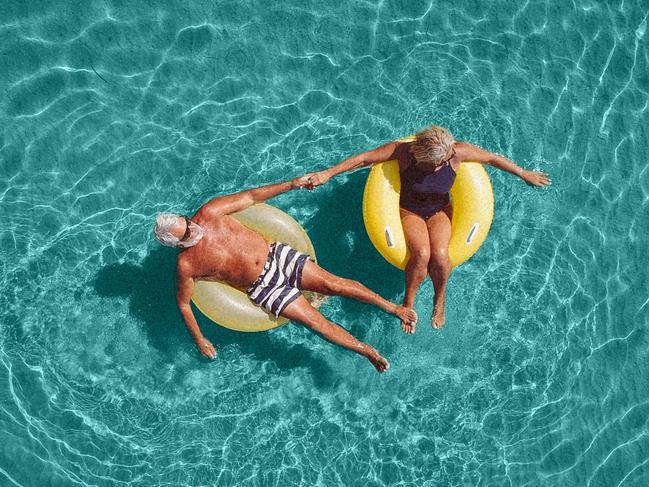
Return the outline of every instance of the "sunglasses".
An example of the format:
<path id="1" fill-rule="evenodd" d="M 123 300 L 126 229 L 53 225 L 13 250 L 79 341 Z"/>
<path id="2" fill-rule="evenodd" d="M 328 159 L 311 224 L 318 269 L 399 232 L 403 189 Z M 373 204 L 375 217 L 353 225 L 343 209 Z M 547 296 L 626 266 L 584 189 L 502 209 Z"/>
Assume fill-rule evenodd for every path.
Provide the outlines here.
<path id="1" fill-rule="evenodd" d="M 191 221 L 187 216 L 183 216 L 184 219 L 186 223 L 186 229 L 183 236 L 179 241 L 181 242 L 186 240 L 190 237 L 191 233 L 190 225 Z"/>

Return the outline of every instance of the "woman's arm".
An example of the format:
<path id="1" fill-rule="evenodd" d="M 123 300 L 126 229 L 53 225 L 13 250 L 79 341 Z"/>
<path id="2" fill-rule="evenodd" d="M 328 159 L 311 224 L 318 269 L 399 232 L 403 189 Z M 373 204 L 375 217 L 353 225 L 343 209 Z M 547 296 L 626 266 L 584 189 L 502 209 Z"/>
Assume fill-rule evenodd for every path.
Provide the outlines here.
<path id="1" fill-rule="evenodd" d="M 476 146 L 465 142 L 456 142 L 455 147 L 457 156 L 463 161 L 467 161 L 484 163 L 518 176 L 530 185 L 542 187 L 551 184 L 551 181 L 548 174 L 540 171 L 528 171 L 519 166 L 512 161 L 500 155 L 487 151 Z"/>
<path id="2" fill-rule="evenodd" d="M 304 176 L 308 180 L 307 188 L 310 189 L 323 184 L 333 177 L 344 172 L 393 159 L 395 158 L 395 151 L 399 144 L 398 142 L 391 142 L 375 149 L 355 155 L 339 163 L 334 166 L 324 170 L 308 174 Z"/>

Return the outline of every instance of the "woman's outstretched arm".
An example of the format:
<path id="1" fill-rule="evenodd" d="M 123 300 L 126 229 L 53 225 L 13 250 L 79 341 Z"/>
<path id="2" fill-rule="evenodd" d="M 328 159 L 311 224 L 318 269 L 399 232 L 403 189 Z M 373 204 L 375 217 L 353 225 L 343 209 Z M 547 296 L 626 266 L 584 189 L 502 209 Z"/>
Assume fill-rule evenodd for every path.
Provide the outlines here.
<path id="1" fill-rule="evenodd" d="M 465 142 L 456 142 L 455 147 L 457 156 L 463 161 L 467 161 L 484 163 L 518 176 L 530 185 L 541 187 L 551 184 L 551 180 L 548 174 L 543 172 L 525 170 L 512 161 L 500 155 L 487 151 L 476 146 Z"/>
<path id="2" fill-rule="evenodd" d="M 395 152 L 400 142 L 390 142 L 375 149 L 355 155 L 325 170 L 307 174 L 304 176 L 308 182 L 306 188 L 310 189 L 323 184 L 333 177 L 341 173 L 355 169 L 390 160 L 395 158 Z"/>

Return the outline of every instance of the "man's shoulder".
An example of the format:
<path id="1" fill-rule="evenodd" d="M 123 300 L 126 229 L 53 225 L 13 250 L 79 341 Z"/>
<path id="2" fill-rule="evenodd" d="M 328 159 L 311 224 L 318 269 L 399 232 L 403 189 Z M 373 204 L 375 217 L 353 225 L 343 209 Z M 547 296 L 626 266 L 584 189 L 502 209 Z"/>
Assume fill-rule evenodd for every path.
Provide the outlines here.
<path id="1" fill-rule="evenodd" d="M 192 220 L 200 225 L 201 224 L 212 223 L 212 224 L 217 222 L 228 215 L 218 210 L 218 206 L 210 205 L 210 203 L 206 203 L 192 216 Z"/>
<path id="2" fill-rule="evenodd" d="M 193 271 L 193 261 L 192 256 L 194 247 L 183 250 L 178 256 L 176 268 L 179 277 L 192 277 Z"/>

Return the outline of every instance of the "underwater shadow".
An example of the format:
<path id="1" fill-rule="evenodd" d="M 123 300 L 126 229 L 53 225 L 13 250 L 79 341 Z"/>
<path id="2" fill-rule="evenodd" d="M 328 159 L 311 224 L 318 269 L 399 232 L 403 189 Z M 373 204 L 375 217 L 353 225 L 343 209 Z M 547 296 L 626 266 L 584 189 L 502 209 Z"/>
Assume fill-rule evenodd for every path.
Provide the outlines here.
<path id="1" fill-rule="evenodd" d="M 366 232 L 363 220 L 362 209 L 363 195 L 366 172 L 359 172 L 350 175 L 345 183 L 335 186 L 326 192 L 319 192 L 316 188 L 313 195 L 319 209 L 309 221 L 306 229 L 315 247 L 319 264 L 332 273 L 357 280 L 389 299 L 403 291 L 403 272 L 387 262 L 374 247 Z M 353 234 L 353 244 L 349 243 L 347 235 Z"/>
<path id="2" fill-rule="evenodd" d="M 152 346 L 171 359 L 182 349 L 189 347 L 200 357 L 187 331 L 176 302 L 175 274 L 177 253 L 174 249 L 159 247 L 146 256 L 141 265 L 127 264 L 112 264 L 100 269 L 94 280 L 94 288 L 101 297 L 129 297 L 129 313 L 141 322 Z M 311 350 L 302 345 L 287 345 L 271 339 L 271 332 L 247 333 L 236 332 L 217 325 L 203 315 L 197 308 L 193 307 L 195 315 L 203 333 L 218 349 L 231 344 L 237 344 L 243 354 L 252 353 L 259 361 L 272 361 L 279 369 L 286 370 L 298 368 L 308 368 L 312 372 L 314 381 L 318 387 L 328 387 L 332 384 L 330 368 L 326 362 Z"/>
<path id="3" fill-rule="evenodd" d="M 362 211 L 363 195 L 367 171 L 352 173 L 343 184 L 329 183 L 328 191 L 313 190 L 313 196 L 318 209 L 305 228 L 316 250 L 319 265 L 333 274 L 357 280 L 390 301 L 399 302 L 403 298 L 404 284 L 403 272 L 390 264 L 380 255 L 371 242 L 365 230 Z M 340 298 L 341 306 L 346 316 L 358 323 L 362 323 L 362 316 L 377 309 L 350 299 Z M 367 328 L 362 325 L 353 325 L 348 327 L 345 323 L 339 323 L 345 326 L 361 341 L 366 334 Z M 385 314 L 385 320 L 395 320 L 392 316 Z"/>

